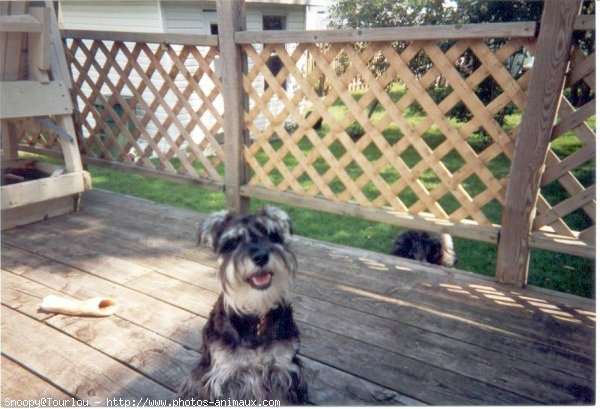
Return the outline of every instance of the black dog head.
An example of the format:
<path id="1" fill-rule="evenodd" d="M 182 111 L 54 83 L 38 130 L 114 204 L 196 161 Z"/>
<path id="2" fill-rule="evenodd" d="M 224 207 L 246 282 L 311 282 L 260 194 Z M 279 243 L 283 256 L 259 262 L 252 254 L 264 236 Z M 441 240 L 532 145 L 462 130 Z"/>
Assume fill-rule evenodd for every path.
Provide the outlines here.
<path id="1" fill-rule="evenodd" d="M 448 267 L 452 267 L 458 262 L 458 258 L 455 253 L 452 239 L 450 235 L 412 230 L 407 230 L 395 238 L 393 246 L 392 254 L 398 256 Z"/>

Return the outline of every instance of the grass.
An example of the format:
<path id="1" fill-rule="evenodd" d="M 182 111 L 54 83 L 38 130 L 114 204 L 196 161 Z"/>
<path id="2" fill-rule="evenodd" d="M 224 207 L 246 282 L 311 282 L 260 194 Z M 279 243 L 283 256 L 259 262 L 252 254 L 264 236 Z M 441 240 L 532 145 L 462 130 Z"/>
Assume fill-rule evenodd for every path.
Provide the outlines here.
<path id="1" fill-rule="evenodd" d="M 366 249 L 383 253 L 389 253 L 394 238 L 401 229 L 384 224 L 288 206 L 279 205 L 291 215 L 296 234 L 329 242 Z M 148 199 L 157 202 L 207 213 L 223 209 L 225 205 L 223 193 L 216 192 L 179 185 L 152 178 L 90 166 L 94 187 Z M 534 285 L 588 297 L 595 297 L 594 260 L 534 249 L 531 255 L 528 283 Z M 496 245 L 455 238 L 456 251 L 460 258 L 457 268 L 489 276 L 494 276 L 496 260 Z M 552 142 L 552 150 L 563 159 L 581 147 L 579 140 L 574 134 L 568 134 Z M 586 187 L 594 183 L 595 161 L 591 160 L 573 171 L 578 180 Z M 510 161 L 502 154 L 488 163 L 488 170 L 498 178 L 508 175 Z M 542 192 L 551 205 L 564 200 L 568 195 L 557 182 L 543 188 Z M 481 152 L 490 144 L 491 138 L 483 131 L 478 131 L 466 139 L 475 152 Z M 431 126 L 422 136 L 424 142 L 433 149 L 446 139 L 437 126 Z M 564 218 L 570 226 L 577 229 L 585 228 L 593 223 L 582 211 L 576 211 Z M 453 150 L 440 161 L 453 173 L 464 165 L 464 159 Z M 397 124 L 391 122 L 382 133 L 387 142 L 392 145 L 404 137 Z M 461 184 L 470 195 L 474 196 L 486 187 L 477 176 L 471 176 Z M 493 223 L 501 223 L 502 209 L 498 202 L 492 201 L 482 210 Z M 420 106 L 411 106 L 405 112 L 406 120 L 413 126 L 421 122 L 425 117 Z M 441 182 L 434 172 L 427 170 L 419 178 L 428 190 L 433 189 Z M 410 167 L 416 165 L 422 158 L 414 148 L 409 148 L 399 156 Z M 339 121 L 346 115 L 347 107 L 339 100 L 330 107 L 330 114 Z M 440 199 L 440 204 L 449 214 L 459 206 L 450 193 Z M 372 143 L 363 152 L 368 161 L 375 161 L 384 154 Z M 381 176 L 389 184 L 401 177 L 393 167 L 389 166 L 382 171 Z M 520 114 L 506 115 L 503 126 L 508 132 L 520 123 Z M 335 141 L 329 147 L 332 154 L 339 160 L 347 150 L 340 141 Z M 408 207 L 417 200 L 417 195 L 408 188 L 398 195 Z M 330 167 L 324 159 L 319 158 L 312 163 L 316 171 L 323 176 Z M 351 178 L 356 179 L 362 174 L 361 168 L 353 161 L 345 168 Z M 365 196 L 371 200 L 380 194 L 374 185 L 368 184 L 362 189 Z M 306 136 L 299 141 L 299 149 L 306 154 L 315 148 Z M 329 184 L 332 191 L 339 193 L 346 188 L 336 176 Z M 384 117 L 385 111 L 379 105 L 370 120 L 375 124 Z M 289 170 L 297 165 L 297 159 L 289 154 L 282 160 Z M 298 181 L 304 189 L 312 188 L 313 181 L 304 174 Z M 406 91 L 400 87 L 390 89 L 390 96 L 397 101 Z M 282 175 L 276 170 L 268 174 L 275 184 L 282 182 Z M 266 153 L 260 150 L 256 156 L 258 163 L 265 164 L 268 160 Z M 282 142 L 276 138 L 269 143 L 275 151 L 281 148 Z M 265 202 L 258 200 L 252 200 L 252 210 L 260 208 Z M 325 124 L 318 132 L 321 138 L 325 138 L 329 130 Z M 458 127 L 462 124 L 451 117 L 451 126 Z M 595 117 L 587 123 L 595 129 Z M 363 94 L 355 93 L 354 98 L 359 99 Z M 219 172 L 224 172 L 221 165 Z"/>
<path id="2" fill-rule="evenodd" d="M 293 221 L 295 233 L 299 235 L 333 243 L 385 253 L 389 253 L 394 238 L 401 229 L 389 225 L 311 210 L 282 205 L 277 205 L 289 213 Z M 198 211 L 205 214 L 225 208 L 224 194 L 216 192 L 176 184 L 148 177 L 95 167 L 90 167 L 94 187 L 148 199 L 156 202 Z M 533 249 L 530 263 L 529 284 L 588 297 L 594 297 L 594 261 L 583 258 Z M 460 258 L 457 268 L 489 276 L 495 275 L 496 246 L 489 244 L 459 238 L 455 238 L 456 251 Z M 265 202 L 258 200 L 252 200 L 252 210 L 258 210 Z"/>

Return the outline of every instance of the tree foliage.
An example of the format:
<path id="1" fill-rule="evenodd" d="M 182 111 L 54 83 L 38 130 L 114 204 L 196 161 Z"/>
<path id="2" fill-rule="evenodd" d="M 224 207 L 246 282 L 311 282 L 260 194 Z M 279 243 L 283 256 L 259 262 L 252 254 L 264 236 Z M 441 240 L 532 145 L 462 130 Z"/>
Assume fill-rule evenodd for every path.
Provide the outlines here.
<path id="1" fill-rule="evenodd" d="M 338 0 L 330 9 L 332 25 L 339 28 L 345 27 L 360 28 L 393 27 L 421 25 L 488 23 L 526 21 L 535 21 L 540 19 L 543 6 L 543 1 L 471 0 L 457 0 L 453 1 L 441 0 Z"/>

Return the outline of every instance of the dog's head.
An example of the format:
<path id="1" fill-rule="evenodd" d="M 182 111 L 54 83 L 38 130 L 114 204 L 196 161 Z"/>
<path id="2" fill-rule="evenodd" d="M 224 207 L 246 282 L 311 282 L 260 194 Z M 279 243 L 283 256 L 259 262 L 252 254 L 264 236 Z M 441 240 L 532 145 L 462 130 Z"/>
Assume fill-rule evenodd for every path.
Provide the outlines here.
<path id="1" fill-rule="evenodd" d="M 458 258 L 455 253 L 452 237 L 448 234 L 439 234 L 437 233 L 408 230 L 396 237 L 393 247 L 392 254 L 399 256 L 448 267 L 452 267 L 458 262 Z"/>
<path id="2" fill-rule="evenodd" d="M 219 276 L 223 291 L 225 304 L 239 313 L 263 316 L 281 300 L 286 298 L 290 282 L 296 271 L 296 259 L 287 246 L 287 242 L 292 233 L 291 221 L 286 212 L 271 206 L 266 206 L 255 214 L 237 217 L 228 211 L 215 212 L 205 220 L 198 231 L 198 240 L 200 244 L 211 247 L 215 253 L 219 255 Z"/>

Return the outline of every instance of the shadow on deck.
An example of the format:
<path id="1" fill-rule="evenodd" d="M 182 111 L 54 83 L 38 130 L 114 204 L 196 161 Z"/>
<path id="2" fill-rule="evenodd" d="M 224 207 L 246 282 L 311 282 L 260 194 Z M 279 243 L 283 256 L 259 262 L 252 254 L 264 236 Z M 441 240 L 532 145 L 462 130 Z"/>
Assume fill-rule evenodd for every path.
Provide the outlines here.
<path id="1" fill-rule="evenodd" d="M 313 403 L 325 405 L 393 405 L 558 404 L 591 403 L 595 401 L 595 301 L 534 288 L 518 290 L 498 285 L 491 279 L 451 269 L 441 269 L 385 255 L 298 238 L 293 241 L 300 272 L 292 287 L 295 312 L 302 335 L 302 356 L 316 374 L 310 386 Z M 93 405 L 107 405 L 107 399 L 120 398 L 148 404 L 148 399 L 172 399 L 176 388 L 199 357 L 200 331 L 217 296 L 216 259 L 208 250 L 195 247 L 195 229 L 202 216 L 196 213 L 106 192 L 94 191 L 86 194 L 82 212 L 2 232 L 2 399 L 78 398 L 87 400 Z M 53 294 L 83 299 L 100 295 L 114 297 L 122 304 L 118 314 L 109 318 L 82 318 L 40 313 L 37 308 L 43 296 Z"/>

